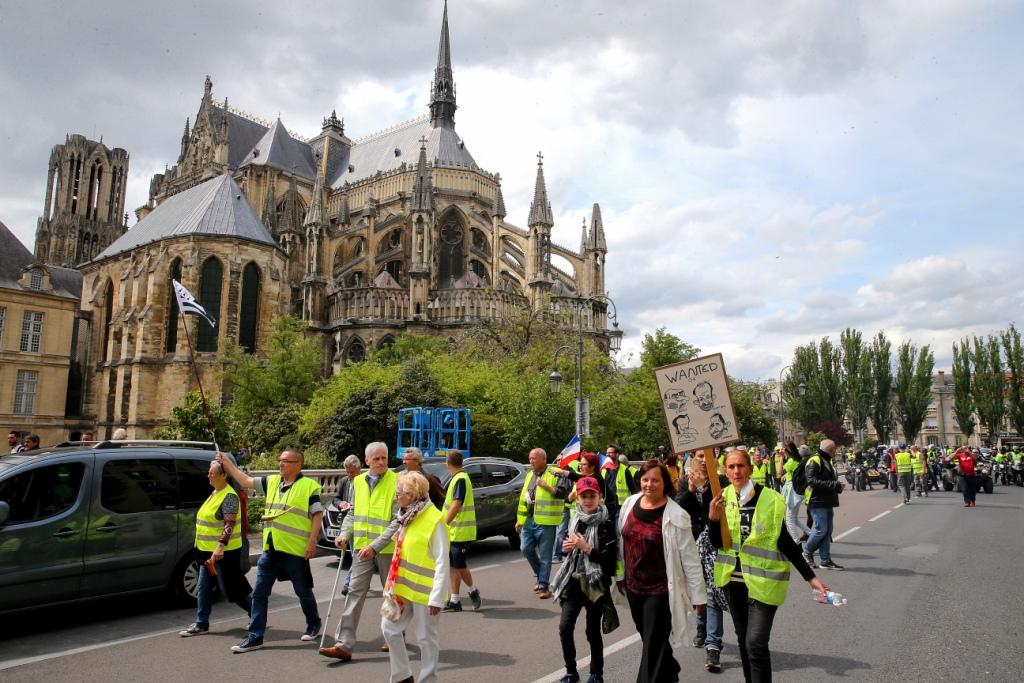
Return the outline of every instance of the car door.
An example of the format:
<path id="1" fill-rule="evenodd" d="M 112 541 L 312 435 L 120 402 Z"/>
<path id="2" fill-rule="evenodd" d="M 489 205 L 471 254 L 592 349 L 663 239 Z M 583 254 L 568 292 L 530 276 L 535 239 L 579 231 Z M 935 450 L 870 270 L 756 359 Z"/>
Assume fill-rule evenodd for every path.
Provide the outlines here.
<path id="1" fill-rule="evenodd" d="M 78 597 L 83 565 L 84 532 L 89 510 L 88 487 L 82 484 L 88 480 L 92 470 L 91 454 L 55 461 L 33 463 L 0 481 L 0 500 L 8 504 L 10 511 L 7 521 L 0 528 L 0 610 L 15 609 L 74 599 Z"/>
<path id="2" fill-rule="evenodd" d="M 174 460 L 166 453 L 135 450 L 97 452 L 94 500 L 88 524 L 81 595 L 86 597 L 161 587 L 166 580 L 169 565 L 173 566 L 177 557 L 177 479 Z"/>
<path id="3" fill-rule="evenodd" d="M 522 471 L 509 463 L 487 463 L 485 467 L 488 479 L 488 489 L 489 507 L 493 516 L 490 528 L 502 533 L 512 530 L 516 522 L 516 515 L 521 483 L 519 476 Z"/>

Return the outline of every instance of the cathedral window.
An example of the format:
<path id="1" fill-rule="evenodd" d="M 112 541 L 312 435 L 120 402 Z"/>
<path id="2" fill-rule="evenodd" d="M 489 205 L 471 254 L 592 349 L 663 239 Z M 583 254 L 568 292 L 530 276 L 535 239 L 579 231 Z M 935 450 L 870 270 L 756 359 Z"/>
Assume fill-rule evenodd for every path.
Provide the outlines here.
<path id="1" fill-rule="evenodd" d="M 3 336 L 5 324 L 6 311 L 6 307 L 0 307 L 0 349 L 2 349 Z"/>
<path id="2" fill-rule="evenodd" d="M 256 349 L 260 287 L 260 275 L 259 268 L 251 262 L 243 269 L 242 280 L 242 293 L 239 320 L 239 345 L 249 353 L 255 353 Z"/>
<path id="3" fill-rule="evenodd" d="M 199 300 L 204 309 L 216 320 L 220 320 L 223 268 L 221 262 L 215 257 L 210 257 L 204 263 L 201 270 L 200 291 Z M 197 351 L 204 352 L 217 352 L 217 330 L 213 328 L 203 319 L 197 317 Z"/>
<path id="4" fill-rule="evenodd" d="M 179 314 L 179 310 L 173 286 L 168 282 L 167 325 L 165 335 L 165 351 L 169 353 L 175 352 L 177 347 L 177 337 Z M 173 261 L 170 271 L 170 279 L 180 281 L 182 276 L 182 260 L 179 258 Z"/>
<path id="5" fill-rule="evenodd" d="M 112 282 L 108 280 L 105 290 L 104 299 L 103 322 L 101 344 L 101 361 L 106 361 L 108 358 L 108 341 L 112 331 L 111 328 L 112 312 L 114 303 L 114 291 Z"/>
<path id="6" fill-rule="evenodd" d="M 37 353 L 40 351 L 42 335 L 44 314 L 41 312 L 29 311 L 25 311 L 23 317 L 23 322 L 20 343 L 20 351 L 24 352 Z"/>
<path id="7" fill-rule="evenodd" d="M 14 399 L 14 406 L 13 410 L 14 414 L 27 415 L 34 414 L 38 383 L 38 372 L 27 370 L 17 370 Z"/>
<path id="8" fill-rule="evenodd" d="M 489 277 L 487 267 L 481 262 L 475 259 L 470 261 L 470 269 L 475 274 L 485 283 L 489 283 Z"/>
<path id="9" fill-rule="evenodd" d="M 71 187 L 71 214 L 76 213 L 77 209 L 81 177 L 81 159 L 72 159 L 69 163 L 70 175 L 72 180 Z"/>
<path id="10" fill-rule="evenodd" d="M 388 262 L 387 262 L 382 270 L 387 271 L 396 282 L 400 283 L 402 272 L 402 260 L 393 260 Z"/>
<path id="11" fill-rule="evenodd" d="M 349 343 L 346 355 L 346 361 L 349 363 L 362 363 L 365 359 L 365 348 L 362 341 L 358 338 L 355 338 Z"/>
<path id="12" fill-rule="evenodd" d="M 439 233 L 440 238 L 439 253 L 439 282 L 442 288 L 448 288 L 464 274 L 465 264 L 463 250 L 463 241 L 465 232 L 456 213 L 450 211 L 442 221 Z"/>

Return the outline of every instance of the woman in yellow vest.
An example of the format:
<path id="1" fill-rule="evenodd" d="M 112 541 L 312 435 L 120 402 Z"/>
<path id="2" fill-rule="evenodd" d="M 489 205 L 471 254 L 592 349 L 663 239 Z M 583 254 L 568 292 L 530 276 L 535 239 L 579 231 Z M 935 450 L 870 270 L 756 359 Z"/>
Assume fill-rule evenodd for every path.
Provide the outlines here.
<path id="1" fill-rule="evenodd" d="M 715 565 L 715 586 L 726 588 L 746 681 L 770 681 L 772 676 L 769 645 L 770 633 L 776 610 L 786 599 L 791 563 L 812 587 L 821 591 L 830 590 L 816 576 L 803 558 L 799 547 L 785 528 L 785 502 L 779 493 L 751 482 L 751 462 L 747 453 L 734 449 L 726 457 L 726 472 L 731 484 L 712 500 L 709 513 L 709 530 L 712 542 L 719 549 Z M 720 523 L 723 513 L 727 522 L 732 546 L 727 549 L 723 547 Z"/>
<path id="2" fill-rule="evenodd" d="M 242 525 L 237 518 L 240 510 L 240 500 L 236 491 L 229 486 L 223 466 L 215 460 L 210 463 L 208 479 L 214 490 L 197 512 L 195 545 L 197 558 L 200 564 L 196 621 L 180 632 L 179 636 L 188 637 L 208 633 L 214 585 L 220 585 L 230 601 L 236 604 L 248 613 L 251 609 L 252 589 L 241 569 L 240 556 L 242 546 L 241 531 Z M 211 573 L 211 565 L 215 568 L 216 574 Z"/>
<path id="3" fill-rule="evenodd" d="M 405 641 L 405 632 L 409 629 L 416 637 L 420 652 L 421 665 L 419 675 L 414 679 L 422 683 L 437 683 L 436 671 L 439 655 L 439 616 L 445 601 L 449 577 L 449 533 L 441 513 L 429 500 L 429 481 L 419 472 L 407 471 L 397 477 L 395 499 L 398 510 L 394 515 L 398 525 L 396 545 L 384 592 L 393 595 L 400 609 L 394 621 L 382 615 L 381 629 L 389 650 L 391 680 L 400 683 L 412 683 L 413 678 Z"/>

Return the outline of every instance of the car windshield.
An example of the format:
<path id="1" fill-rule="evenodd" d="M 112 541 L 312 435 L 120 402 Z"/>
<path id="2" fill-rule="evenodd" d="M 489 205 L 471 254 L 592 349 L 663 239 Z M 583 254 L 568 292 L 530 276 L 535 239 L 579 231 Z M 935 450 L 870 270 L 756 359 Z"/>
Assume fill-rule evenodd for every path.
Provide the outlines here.
<path id="1" fill-rule="evenodd" d="M 428 473 L 434 475 L 441 481 L 442 485 L 446 485 L 448 480 L 451 476 L 444 462 L 436 461 L 422 462 L 422 469 Z M 397 473 L 405 471 L 404 463 L 393 470 Z"/>

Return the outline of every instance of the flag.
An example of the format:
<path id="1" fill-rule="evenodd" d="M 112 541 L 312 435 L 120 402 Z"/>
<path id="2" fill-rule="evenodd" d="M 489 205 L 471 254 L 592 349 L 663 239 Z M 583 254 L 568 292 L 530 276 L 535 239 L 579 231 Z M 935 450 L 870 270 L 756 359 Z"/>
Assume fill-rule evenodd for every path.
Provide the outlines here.
<path id="1" fill-rule="evenodd" d="M 579 459 L 581 452 L 581 441 L 578 434 L 573 436 L 559 454 L 556 460 L 559 467 L 564 468 L 571 462 Z"/>
<path id="2" fill-rule="evenodd" d="M 187 289 L 176 280 L 172 280 L 173 285 L 179 309 L 182 314 L 187 314 L 198 315 L 205 319 L 212 327 L 216 328 L 216 321 L 195 299 L 188 291 Z"/>
<path id="3" fill-rule="evenodd" d="M 606 453 L 598 453 L 599 465 L 599 469 L 614 469 L 618 467 L 618 462 L 607 456 Z"/>

